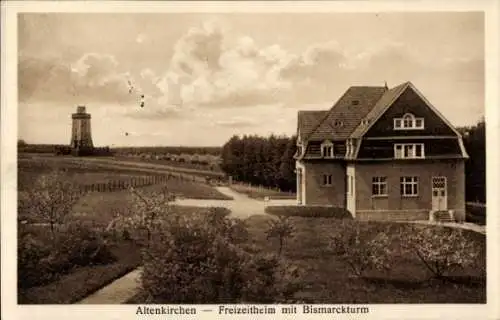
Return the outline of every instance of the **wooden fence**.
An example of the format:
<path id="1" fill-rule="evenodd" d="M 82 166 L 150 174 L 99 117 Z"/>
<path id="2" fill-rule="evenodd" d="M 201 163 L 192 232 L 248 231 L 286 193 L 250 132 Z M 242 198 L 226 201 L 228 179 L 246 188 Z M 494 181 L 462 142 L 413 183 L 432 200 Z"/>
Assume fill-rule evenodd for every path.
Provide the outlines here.
<path id="1" fill-rule="evenodd" d="M 209 179 L 197 176 L 188 175 L 176 173 L 171 173 L 167 174 L 135 177 L 131 177 L 130 179 L 122 180 L 115 180 L 109 181 L 105 183 L 97 183 L 85 185 L 80 188 L 81 193 L 96 192 L 110 192 L 122 190 L 125 190 L 131 187 L 142 187 L 159 184 L 163 184 L 172 179 L 176 179 L 177 181 L 186 183 L 190 182 L 201 183 L 210 183 Z"/>

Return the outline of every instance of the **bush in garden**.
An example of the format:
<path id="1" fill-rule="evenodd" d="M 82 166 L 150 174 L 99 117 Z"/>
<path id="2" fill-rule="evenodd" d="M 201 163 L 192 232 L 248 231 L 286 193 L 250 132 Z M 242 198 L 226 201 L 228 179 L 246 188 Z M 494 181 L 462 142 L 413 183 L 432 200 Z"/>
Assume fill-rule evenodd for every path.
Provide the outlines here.
<path id="1" fill-rule="evenodd" d="M 352 219 L 352 215 L 344 208 L 339 207 L 323 206 L 290 206 L 284 205 L 282 206 L 268 206 L 264 209 L 266 213 L 278 216 L 286 216 L 309 217 L 317 217 L 343 219 Z"/>
<path id="2" fill-rule="evenodd" d="M 267 239 L 273 238 L 277 238 L 279 242 L 279 248 L 278 255 L 281 255 L 283 247 L 284 247 L 285 243 L 288 239 L 292 238 L 295 230 L 292 225 L 288 216 L 279 216 L 278 219 L 274 219 L 268 222 L 268 230 L 266 231 Z"/>
<path id="3" fill-rule="evenodd" d="M 111 252 L 106 244 L 100 236 L 98 232 L 84 225 L 76 224 L 71 224 L 64 229 L 59 231 L 54 239 L 48 237 L 44 239 L 44 227 L 38 227 L 38 230 L 30 232 L 26 227 L 21 228 L 19 239 L 18 244 L 18 284 L 20 288 L 26 288 L 34 286 L 41 285 L 54 280 L 59 276 L 67 273 L 75 267 L 96 264 L 107 264 L 116 261 L 115 257 Z"/>
<path id="4" fill-rule="evenodd" d="M 52 275 L 48 267 L 44 267 L 39 262 L 50 254 L 50 248 L 41 241 L 35 239 L 35 237 L 31 234 L 26 234 L 19 237 L 18 244 L 18 253 L 17 257 L 18 269 L 18 286 L 21 288 L 27 288 L 41 284 L 49 281 L 52 279 Z"/>
<path id="5" fill-rule="evenodd" d="M 373 269 L 386 270 L 389 268 L 392 255 L 391 249 L 391 241 L 385 232 L 379 232 L 374 235 L 364 232 L 360 229 L 360 224 L 345 219 L 339 229 L 341 231 L 331 237 L 330 247 L 335 254 L 349 265 L 354 275 L 358 277 L 363 276 L 365 272 Z"/>
<path id="6" fill-rule="evenodd" d="M 441 278 L 445 276 L 448 271 L 455 267 L 465 267 L 474 265 L 479 257 L 479 247 L 477 243 L 465 236 L 465 231 L 461 229 L 441 227 L 433 227 L 411 226 L 409 230 L 401 235 L 402 249 L 416 256 L 429 271 L 437 278 Z"/>
<path id="7" fill-rule="evenodd" d="M 245 242 L 248 238 L 248 231 L 246 225 L 246 223 L 242 220 L 234 218 L 228 218 L 228 215 L 231 213 L 229 209 L 221 207 L 216 207 L 214 208 L 210 208 L 208 212 L 205 217 L 206 221 L 214 228 L 218 230 L 220 235 L 227 239 L 232 243 L 240 243 Z"/>
<path id="8" fill-rule="evenodd" d="M 302 270 L 275 254 L 258 254 L 249 257 L 244 268 L 245 272 L 245 285 L 242 296 L 243 302 L 252 303 L 295 303 L 294 294 L 299 291 L 302 287 L 300 280 L 302 275 Z"/>
<path id="9" fill-rule="evenodd" d="M 106 264 L 116 261 L 116 258 L 109 249 L 99 232 L 90 227 L 80 223 L 72 223 L 68 225 L 65 233 L 59 237 L 57 244 L 57 255 L 62 263 L 65 258 L 70 266 L 80 266 Z M 64 268 L 64 264 L 59 267 Z"/>
<path id="10" fill-rule="evenodd" d="M 220 232 L 230 224 L 216 219 L 211 221 L 202 215 L 187 215 L 183 216 L 171 216 L 155 233 L 149 247 L 144 252 L 142 283 L 144 292 L 148 298 L 147 303 L 227 303 L 269 301 L 277 301 L 284 296 L 289 297 L 293 292 L 292 287 L 279 281 L 288 281 L 289 273 L 279 258 L 251 254 L 234 242 L 229 233 Z"/>

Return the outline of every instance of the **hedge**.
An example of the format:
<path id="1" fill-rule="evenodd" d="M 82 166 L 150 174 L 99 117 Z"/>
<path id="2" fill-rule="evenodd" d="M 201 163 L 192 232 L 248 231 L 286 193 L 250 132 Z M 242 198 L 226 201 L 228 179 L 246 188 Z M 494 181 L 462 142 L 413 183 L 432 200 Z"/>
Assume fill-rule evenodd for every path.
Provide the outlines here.
<path id="1" fill-rule="evenodd" d="M 311 217 L 335 218 L 340 219 L 352 219 L 352 215 L 345 208 L 326 206 L 268 206 L 265 210 L 266 213 L 279 216 L 288 216 Z"/>

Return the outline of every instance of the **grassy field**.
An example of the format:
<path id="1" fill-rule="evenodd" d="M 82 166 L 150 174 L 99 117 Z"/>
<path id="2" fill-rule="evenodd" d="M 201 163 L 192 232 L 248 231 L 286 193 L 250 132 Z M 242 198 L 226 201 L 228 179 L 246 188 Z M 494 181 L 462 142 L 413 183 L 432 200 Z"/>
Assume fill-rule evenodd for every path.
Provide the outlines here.
<path id="1" fill-rule="evenodd" d="M 219 167 L 216 163 L 208 164 L 204 164 L 192 163 L 188 161 L 179 161 L 164 159 L 158 159 L 150 158 L 152 159 L 135 157 L 123 156 L 114 156 L 113 159 L 120 160 L 131 161 L 141 163 L 147 163 L 165 165 L 177 167 L 181 168 L 194 169 L 217 172 L 218 173 L 223 173 Z"/>
<path id="2" fill-rule="evenodd" d="M 229 187 L 233 190 L 247 195 L 248 197 L 256 199 L 263 199 L 268 196 L 270 199 L 296 199 L 296 194 L 294 193 L 283 192 L 266 188 L 262 188 L 240 184 L 233 184 Z"/>
<path id="3" fill-rule="evenodd" d="M 485 236 L 474 232 L 466 232 L 471 241 L 477 241 L 482 249 L 481 256 L 476 267 L 463 270 L 456 270 L 451 276 L 454 281 L 444 282 L 437 280 L 429 280 L 430 275 L 417 257 L 405 255 L 398 256 L 394 262 L 391 270 L 387 273 L 373 270 L 364 278 L 349 277 L 350 269 L 348 265 L 335 257 L 328 248 L 329 235 L 340 232 L 339 219 L 325 218 L 292 217 L 291 220 L 296 230 L 296 234 L 285 247 L 284 252 L 285 256 L 296 264 L 302 266 L 306 271 L 302 283 L 305 289 L 297 295 L 307 303 L 468 303 L 486 303 L 486 283 L 485 275 L 478 271 L 485 266 Z M 277 251 L 278 246 L 276 242 L 267 240 L 265 232 L 269 217 L 263 216 L 252 216 L 247 221 L 252 241 L 261 251 L 270 252 Z M 389 235 L 396 234 L 400 228 L 408 228 L 407 224 L 380 222 L 358 222 L 366 234 L 372 234 L 390 226 Z M 392 246 L 399 246 L 397 238 L 393 237 Z"/>
<path id="4" fill-rule="evenodd" d="M 121 170 L 117 168 L 108 168 L 100 167 L 92 163 L 76 164 L 65 160 L 58 161 L 54 159 L 47 160 L 43 159 L 20 159 L 18 162 L 18 190 L 25 190 L 31 186 L 35 178 L 43 173 L 47 173 L 54 169 L 62 169 L 66 170 L 69 178 L 73 181 L 81 185 L 87 185 L 99 183 L 105 183 L 113 181 L 124 181 L 154 175 L 153 173 L 146 174 L 139 170 L 134 172 L 133 170 Z M 206 184 L 194 181 L 181 180 L 174 178 L 167 180 L 166 187 L 173 193 L 186 198 L 203 199 L 229 200 L 232 199 L 222 194 L 212 187 Z M 81 201 L 93 203 L 96 201 L 107 201 L 107 195 L 88 195 L 89 198 Z M 119 192 L 117 195 L 109 195 L 109 198 L 121 197 L 124 194 Z"/>

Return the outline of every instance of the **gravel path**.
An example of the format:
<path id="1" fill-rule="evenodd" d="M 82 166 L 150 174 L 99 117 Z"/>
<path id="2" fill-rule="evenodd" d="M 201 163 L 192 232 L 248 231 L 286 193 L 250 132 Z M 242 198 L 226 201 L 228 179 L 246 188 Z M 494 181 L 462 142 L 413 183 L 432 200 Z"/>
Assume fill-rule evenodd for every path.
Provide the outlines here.
<path id="1" fill-rule="evenodd" d="M 219 192 L 233 198 L 233 200 L 209 200 L 187 199 L 177 199 L 175 203 L 179 205 L 209 207 L 213 206 L 216 207 L 224 207 L 231 210 L 231 216 L 236 218 L 245 219 L 253 215 L 266 215 L 265 210 L 265 206 L 282 205 L 296 205 L 296 201 L 288 199 L 279 199 L 267 201 L 257 200 L 240 193 L 234 191 L 228 187 L 215 187 Z"/>

